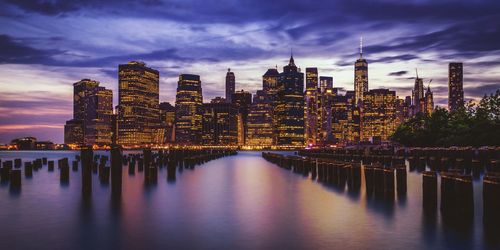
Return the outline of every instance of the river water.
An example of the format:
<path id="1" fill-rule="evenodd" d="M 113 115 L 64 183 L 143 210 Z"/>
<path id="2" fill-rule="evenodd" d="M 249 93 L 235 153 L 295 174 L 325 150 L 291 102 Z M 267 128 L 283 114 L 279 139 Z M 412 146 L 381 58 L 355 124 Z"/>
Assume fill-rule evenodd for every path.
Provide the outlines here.
<path id="1" fill-rule="evenodd" d="M 159 170 L 158 183 L 153 186 L 146 186 L 141 172 L 130 175 L 124 167 L 122 197 L 118 199 L 111 196 L 110 186 L 100 184 L 97 175 L 93 176 L 93 192 L 90 199 L 83 199 L 81 193 L 81 173 L 71 171 L 69 184 L 60 184 L 56 160 L 68 156 L 71 161 L 78 152 L 64 151 L 0 151 L 0 159 L 5 160 L 19 158 L 26 160 L 45 157 L 56 161 L 56 170 L 49 173 L 46 166 L 34 173 L 32 179 L 22 178 L 22 190 L 13 192 L 5 182 L 0 187 L 0 249 L 223 249 L 488 249 L 499 249 L 499 244 L 485 238 L 482 225 L 481 181 L 474 181 L 475 205 L 475 223 L 467 228 L 458 228 L 442 223 L 439 213 L 436 218 L 427 218 L 422 212 L 422 176 L 417 172 L 408 172 L 408 193 L 406 198 L 396 198 L 392 201 L 381 201 L 365 195 L 363 185 L 360 192 L 353 193 L 320 183 L 277 167 L 263 159 L 260 152 L 241 152 L 237 155 L 208 162 L 192 170 L 188 169 L 178 170 L 176 182 L 166 182 L 166 169 Z"/>

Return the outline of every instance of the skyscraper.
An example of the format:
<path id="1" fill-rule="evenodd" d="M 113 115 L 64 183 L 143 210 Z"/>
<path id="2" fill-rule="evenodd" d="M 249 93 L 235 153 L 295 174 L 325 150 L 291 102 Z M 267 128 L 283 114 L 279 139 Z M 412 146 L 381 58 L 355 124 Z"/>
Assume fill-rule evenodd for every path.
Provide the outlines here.
<path id="1" fill-rule="evenodd" d="M 433 112 L 434 108 L 433 93 L 430 88 L 430 86 L 429 85 L 425 93 L 424 100 L 424 112 L 429 115 Z"/>
<path id="2" fill-rule="evenodd" d="M 228 103 L 232 103 L 232 96 L 235 92 L 235 76 L 233 72 L 232 73 L 228 67 L 228 71 L 226 75 L 225 86 L 226 102 Z"/>
<path id="3" fill-rule="evenodd" d="M 237 117 L 238 111 L 234 104 L 228 103 L 222 98 L 215 98 L 209 103 L 204 103 L 203 106 L 202 135 L 202 141 L 203 145 L 216 145 L 220 146 L 227 145 L 237 145 Z"/>
<path id="4" fill-rule="evenodd" d="M 376 143 L 388 140 L 389 136 L 395 131 L 397 125 L 396 108 L 396 96 L 395 91 L 391 91 L 388 89 L 374 89 L 367 92 L 363 103 L 363 112 L 361 118 L 361 127 L 362 131 L 361 136 L 361 140 Z"/>
<path id="5" fill-rule="evenodd" d="M 416 76 L 414 86 L 414 88 L 412 92 L 413 94 L 413 113 L 415 114 L 420 112 L 423 111 L 421 105 L 424 97 L 424 93 L 423 78 L 419 78 L 417 70 L 416 71 Z"/>
<path id="6" fill-rule="evenodd" d="M 174 142 L 174 134 L 175 112 L 175 107 L 170 104 L 171 103 L 166 102 L 162 102 L 159 106 L 160 110 L 160 117 L 161 125 L 164 129 L 163 140 L 162 144 L 165 144 Z"/>
<path id="7" fill-rule="evenodd" d="M 304 143 L 304 74 L 295 66 L 293 55 L 292 55 L 287 66 L 284 67 L 279 79 L 278 96 L 278 100 L 275 111 L 277 116 L 277 145 L 302 146 Z"/>
<path id="8" fill-rule="evenodd" d="M 66 122 L 65 129 L 65 143 L 69 144 L 92 145 L 110 145 L 112 142 L 112 120 L 113 112 L 112 99 L 112 91 L 99 86 L 99 82 L 88 79 L 84 79 L 73 84 L 74 92 L 73 119 Z"/>
<path id="9" fill-rule="evenodd" d="M 250 106 L 252 102 L 252 97 L 251 93 L 243 90 L 237 91 L 233 94 L 232 104 L 238 109 L 238 145 L 245 145 L 245 141 L 248 127 L 247 120 Z"/>
<path id="10" fill-rule="evenodd" d="M 201 143 L 202 122 L 203 106 L 202 90 L 200 78 L 198 75 L 186 74 L 181 74 L 179 77 L 175 105 L 176 112 L 175 123 L 175 142 L 179 144 L 194 145 Z"/>
<path id="11" fill-rule="evenodd" d="M 464 102 L 463 79 L 463 63 L 453 62 L 449 64 L 449 81 L 448 85 L 449 85 L 448 108 L 451 113 L 464 107 Z"/>
<path id="12" fill-rule="evenodd" d="M 318 99 L 319 95 L 318 90 L 318 72 L 317 68 L 306 68 L 306 89 L 304 99 L 305 104 L 304 109 L 305 136 L 306 145 L 316 145 L 317 134 L 318 130 Z"/>
<path id="13" fill-rule="evenodd" d="M 272 132 L 273 142 L 274 146 L 277 142 L 277 133 L 278 135 L 277 126 L 278 122 L 277 121 L 277 113 L 275 112 L 275 108 L 277 105 L 278 98 L 279 82 L 279 77 L 280 73 L 278 72 L 277 68 L 269 68 L 263 76 L 263 90 L 266 94 L 268 100 L 269 98 L 269 103 L 263 105 L 270 105 L 269 109 L 272 119 L 272 126 L 273 130 Z"/>
<path id="14" fill-rule="evenodd" d="M 354 101 L 356 106 L 361 106 L 363 101 L 363 97 L 364 93 L 368 91 L 368 65 L 367 61 L 363 58 L 362 44 L 362 40 L 361 38 L 360 45 L 359 58 L 355 63 L 355 71 L 354 88 L 355 96 Z"/>
<path id="15" fill-rule="evenodd" d="M 273 145 L 274 141 L 274 133 L 272 111 L 273 109 L 271 96 L 267 92 L 263 90 L 258 90 L 254 96 L 252 104 L 249 111 L 248 117 L 248 121 L 247 140 L 246 138 L 247 145 L 256 146 L 269 146 Z"/>
<path id="16" fill-rule="evenodd" d="M 324 76 L 320 76 L 320 90 L 322 94 L 326 89 L 330 89 L 333 88 L 333 78 L 331 77 Z"/>
<path id="17" fill-rule="evenodd" d="M 160 126 L 159 95 L 159 73 L 157 70 L 147 67 L 144 62 L 132 61 L 128 63 L 119 65 L 119 103 L 117 107 L 118 144 L 129 146 L 141 146 L 151 144 L 161 143 L 156 140 L 156 131 Z"/>

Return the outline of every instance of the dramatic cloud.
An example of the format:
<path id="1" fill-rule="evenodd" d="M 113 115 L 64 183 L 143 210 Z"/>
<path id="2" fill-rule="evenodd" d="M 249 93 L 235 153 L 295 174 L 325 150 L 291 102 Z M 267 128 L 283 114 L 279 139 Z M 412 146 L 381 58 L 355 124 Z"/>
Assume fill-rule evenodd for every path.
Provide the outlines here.
<path id="1" fill-rule="evenodd" d="M 300 0 L 253 1 L 247 0 L 90 0 L 76 1 L 54 0 L 8 0 L 0 2 L 0 142 L 8 142 L 14 136 L 31 134 L 38 137 L 61 142 L 63 121 L 71 118 L 72 83 L 84 78 L 95 79 L 114 92 L 114 104 L 117 105 L 117 65 L 133 60 L 141 60 L 160 71 L 160 100 L 174 102 L 178 74 L 192 73 L 201 75 L 204 101 L 224 94 L 224 76 L 228 67 L 236 73 L 237 88 L 254 92 L 262 86 L 261 76 L 268 68 L 281 67 L 286 64 L 292 48 L 297 65 L 303 70 L 307 67 L 318 67 L 320 75 L 334 76 L 334 86 L 348 91 L 353 88 L 354 62 L 359 56 L 359 38 L 363 37 L 363 57 L 369 62 L 369 88 L 393 88 L 400 97 L 411 94 L 415 67 L 427 83 L 433 78 L 431 86 L 438 105 L 447 105 L 447 73 L 449 61 L 460 61 L 464 63 L 464 86 L 466 99 L 477 99 L 500 88 L 500 25 L 500 1 L 423 0 L 413 1 L 385 0 L 320 0 L 311 2 Z"/>

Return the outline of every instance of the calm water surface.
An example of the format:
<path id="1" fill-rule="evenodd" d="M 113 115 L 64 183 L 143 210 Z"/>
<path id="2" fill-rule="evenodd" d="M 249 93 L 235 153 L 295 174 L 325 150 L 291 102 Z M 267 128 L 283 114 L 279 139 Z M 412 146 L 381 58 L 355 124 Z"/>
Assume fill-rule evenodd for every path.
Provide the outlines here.
<path id="1" fill-rule="evenodd" d="M 190 249 L 478 249 L 495 248 L 499 246 L 484 239 L 482 224 L 481 184 L 475 181 L 475 224 L 470 228 L 465 230 L 442 224 L 440 217 L 427 219 L 422 213 L 422 177 L 417 173 L 408 173 L 408 194 L 406 198 L 392 201 L 379 201 L 365 196 L 364 185 L 358 194 L 328 186 L 277 167 L 261 158 L 260 152 L 241 152 L 236 156 L 227 157 L 209 162 L 192 170 L 179 170 L 175 183 L 166 182 L 166 169 L 160 169 L 157 186 L 145 186 L 142 173 L 138 172 L 131 176 L 125 167 L 123 173 L 123 193 L 121 199 L 111 197 L 110 187 L 99 183 L 97 175 L 93 175 L 93 193 L 91 199 L 83 199 L 81 195 L 81 172 L 71 172 L 69 185 L 60 185 L 58 168 L 48 173 L 46 165 L 29 179 L 23 178 L 21 192 L 12 192 L 6 184 L 0 186 L 0 249 L 149 249 L 153 248 Z M 78 152 L 45 151 L 41 152 L 0 152 L 0 158 L 4 160 L 22 157 L 24 161 L 45 157 L 56 160 L 63 157 L 73 158 Z"/>

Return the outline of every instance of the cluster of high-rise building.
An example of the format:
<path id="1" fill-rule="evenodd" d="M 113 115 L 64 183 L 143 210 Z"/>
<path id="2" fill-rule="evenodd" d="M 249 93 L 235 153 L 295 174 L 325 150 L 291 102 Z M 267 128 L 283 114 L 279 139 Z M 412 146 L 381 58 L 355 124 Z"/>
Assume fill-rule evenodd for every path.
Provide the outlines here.
<path id="1" fill-rule="evenodd" d="M 140 62 L 133 61 L 118 66 L 118 104 L 113 112 L 113 96 L 111 90 L 99 86 L 99 82 L 85 78 L 74 84 L 74 107 L 73 118 L 65 123 L 65 144 L 105 146 L 116 143 L 127 147 L 173 145 L 199 145 L 264 147 L 279 146 L 288 147 L 342 145 L 365 143 L 380 143 L 388 140 L 399 124 L 418 113 L 431 114 L 434 109 L 433 95 L 429 85 L 425 88 L 423 79 L 416 75 L 412 95 L 401 99 L 391 89 L 368 89 L 368 62 L 363 56 L 361 45 L 359 56 L 354 65 L 354 91 L 344 91 L 339 88 L 334 88 L 333 77 L 322 76 L 316 67 L 307 67 L 304 74 L 296 65 L 292 54 L 288 64 L 279 72 L 277 67 L 268 69 L 262 77 L 262 89 L 253 94 L 244 90 L 236 91 L 236 76 L 229 68 L 225 78 L 225 97 L 215 97 L 208 103 L 203 103 L 202 83 L 199 75 L 187 74 L 179 75 L 174 105 L 159 101 L 159 72 Z M 463 63 L 449 63 L 449 110 L 453 111 L 463 107 Z"/>

